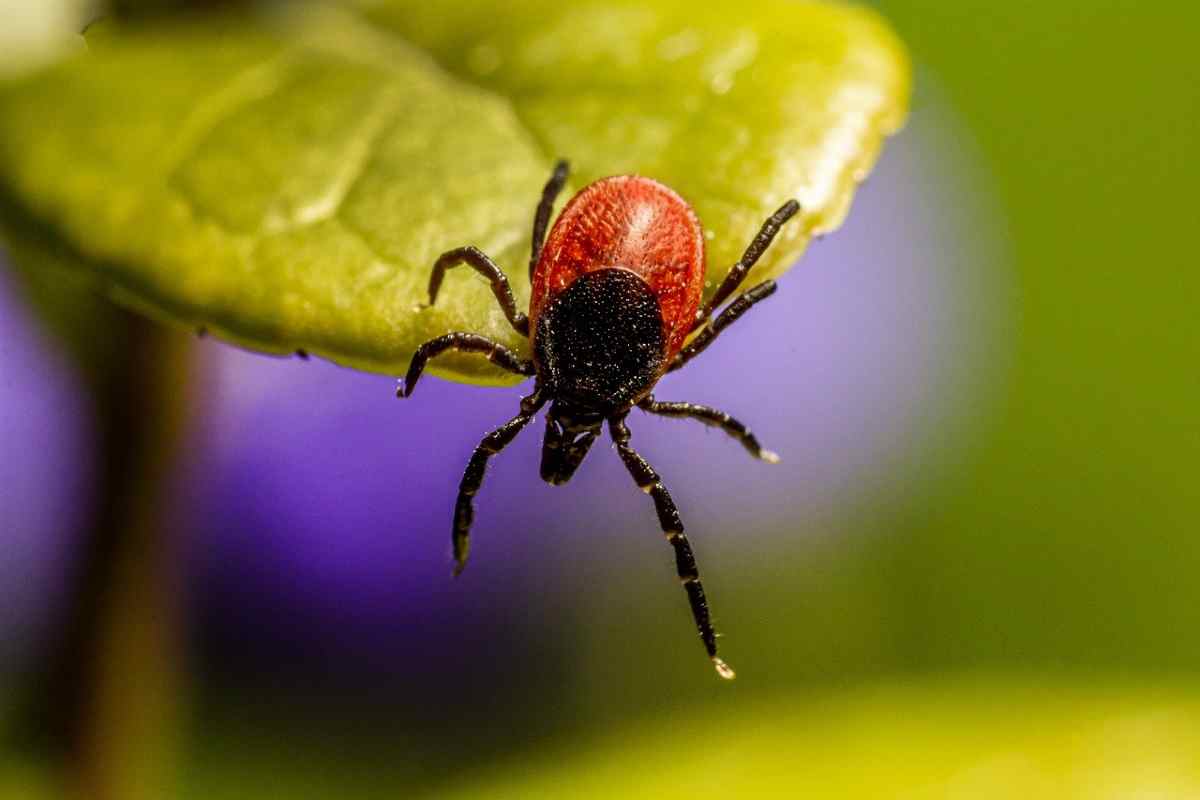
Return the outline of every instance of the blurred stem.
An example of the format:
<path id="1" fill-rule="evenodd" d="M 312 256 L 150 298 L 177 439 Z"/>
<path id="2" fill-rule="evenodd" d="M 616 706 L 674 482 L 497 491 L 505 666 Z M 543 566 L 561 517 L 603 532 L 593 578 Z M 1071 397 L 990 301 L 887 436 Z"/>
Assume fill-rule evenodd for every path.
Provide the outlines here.
<path id="1" fill-rule="evenodd" d="M 26 714 L 18 722 L 19 747 L 30 748 L 63 767 L 64 795 L 92 800 L 163 800 L 174 795 L 183 692 L 182 645 L 175 541 L 166 526 L 166 489 L 187 413 L 190 336 L 147 320 L 108 301 L 69 245 L 0 194 L 0 230 L 26 295 L 47 327 L 68 350 L 88 388 L 93 407 L 95 464 L 90 528 L 81 532 L 63 627 L 31 692 Z"/>
<path id="2" fill-rule="evenodd" d="M 67 796 L 100 800 L 156 800 L 176 794 L 171 790 L 178 740 L 181 648 L 175 552 L 162 524 L 167 480 L 185 417 L 188 338 L 131 313 L 113 309 L 111 325 L 97 334 L 115 337 L 114 356 L 101 369 L 94 363 L 84 370 L 92 385 L 96 408 L 97 498 L 93 526 L 83 543 L 65 632 L 37 698 L 42 719 L 32 721 L 49 736 L 48 746 L 65 759 Z"/>

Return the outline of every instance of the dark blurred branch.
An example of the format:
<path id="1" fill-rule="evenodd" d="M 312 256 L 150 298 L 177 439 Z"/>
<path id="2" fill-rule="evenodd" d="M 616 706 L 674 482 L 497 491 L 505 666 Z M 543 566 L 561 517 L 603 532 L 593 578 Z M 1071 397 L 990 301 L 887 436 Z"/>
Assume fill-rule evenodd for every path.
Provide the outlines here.
<path id="1" fill-rule="evenodd" d="M 125 356 L 102 373 L 90 369 L 96 413 L 96 504 L 91 529 L 83 536 L 64 629 L 37 684 L 27 721 L 28 744 L 66 767 L 65 776 L 72 796 L 102 799 L 158 798 L 171 771 L 177 697 L 179 610 L 173 542 L 160 525 L 165 482 L 182 422 L 187 355 L 184 337 L 130 313 L 115 311 L 116 324 L 95 335 L 115 338 Z"/>
<path id="2" fill-rule="evenodd" d="M 158 800 L 173 793 L 166 788 L 173 773 L 181 670 L 174 542 L 163 525 L 164 491 L 186 413 L 190 337 L 114 306 L 69 266 L 76 254 L 0 198 L 4 234 L 28 295 L 44 321 L 73 356 L 92 398 L 95 437 L 94 506 L 89 529 L 81 532 L 61 635 L 54 638 L 43 669 L 36 675 L 25 711 L 18 720 L 15 745 L 29 754 L 61 766 L 69 795 L 90 800 Z"/>
<path id="3" fill-rule="evenodd" d="M 50 694 L 60 735 L 71 745 L 70 779 L 77 797 L 123 800 L 139 797 L 158 800 L 172 773 L 179 692 L 179 597 L 174 542 L 162 525 L 166 484 L 184 417 L 188 355 L 186 338 L 135 315 L 125 313 L 121 335 L 127 339 L 127 357 L 96 394 L 100 422 L 97 445 L 101 466 L 96 522 L 83 562 L 70 633 L 64 640 L 67 649 L 57 661 L 59 693 Z"/>

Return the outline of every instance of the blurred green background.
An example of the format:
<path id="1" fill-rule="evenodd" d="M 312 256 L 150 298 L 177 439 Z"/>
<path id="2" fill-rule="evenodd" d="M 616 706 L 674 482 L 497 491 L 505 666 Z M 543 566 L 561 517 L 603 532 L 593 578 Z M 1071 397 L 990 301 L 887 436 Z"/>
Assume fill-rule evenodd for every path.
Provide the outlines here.
<path id="1" fill-rule="evenodd" d="M 1200 712 L 1195 675 L 1200 666 L 1200 493 L 1195 486 L 1200 447 L 1200 277 L 1192 251 L 1200 170 L 1200 63 L 1194 55 L 1200 7 L 1181 3 L 955 3 L 894 0 L 877 4 L 910 47 L 917 71 L 912 123 L 882 158 L 920 151 L 915 163 L 944 178 L 902 169 L 917 185 L 869 184 L 865 193 L 887 191 L 887 209 L 914 203 L 953 213 L 984 262 L 962 265 L 976 318 L 960 320 L 971 359 L 949 403 L 921 432 L 917 455 L 901 460 L 885 486 L 800 531 L 783 509 L 768 509 L 746 526 L 754 535 L 708 543 L 702 554 L 739 681 L 720 686 L 675 635 L 682 622 L 655 537 L 582 567 L 581 579 L 605 589 L 534 631 L 561 653 L 562 665 L 529 664 L 525 684 L 504 684 L 466 708 L 447 699 L 446 713 L 407 713 L 402 689 L 376 704 L 337 693 L 219 678 L 211 668 L 194 670 L 178 717 L 180 792 L 187 797 L 646 797 L 709 791 L 724 797 L 815 795 L 846 797 L 1200 797 Z M 56 761 L 14 736 L 0 779 L 6 797 L 54 796 Z M 754 418 L 786 406 L 786 397 L 757 402 Z M 854 227 L 856 209 L 839 237 L 873 233 Z M 929 255 L 954 265 L 957 253 Z M 902 137 L 927 136 L 919 148 Z"/>

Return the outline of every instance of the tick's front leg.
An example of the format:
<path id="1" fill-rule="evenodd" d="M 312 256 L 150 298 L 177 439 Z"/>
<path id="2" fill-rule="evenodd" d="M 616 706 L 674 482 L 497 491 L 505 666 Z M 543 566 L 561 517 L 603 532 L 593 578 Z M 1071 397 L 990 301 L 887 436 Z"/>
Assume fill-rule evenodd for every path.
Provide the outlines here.
<path id="1" fill-rule="evenodd" d="M 510 284 L 505 273 L 491 258 L 474 246 L 468 246 L 453 249 L 441 255 L 435 263 L 431 275 L 428 290 L 430 306 L 435 303 L 446 271 L 460 264 L 467 264 L 489 280 L 494 294 L 511 325 L 521 334 L 528 336 L 529 332 L 528 320 L 525 314 L 518 311 Z"/>
<path id="2" fill-rule="evenodd" d="M 532 231 L 531 255 L 529 265 L 529 275 L 531 282 L 538 262 L 555 200 L 565 185 L 569 171 L 568 161 L 558 160 L 551 175 L 543 189 L 543 193 L 536 211 Z"/>
<path id="3" fill-rule="evenodd" d="M 766 220 L 737 263 L 732 267 L 711 299 L 697 314 L 693 329 L 697 329 L 707 321 L 721 304 L 738 289 L 750 270 L 770 245 L 784 224 L 801 210 L 799 203 L 794 199 L 788 201 Z"/>
<path id="4" fill-rule="evenodd" d="M 414 354 L 405 377 L 397 389 L 397 396 L 403 398 L 411 395 L 429 359 L 449 350 L 482 354 L 494 364 L 516 374 L 530 376 L 535 375 L 535 368 L 532 361 L 522 359 L 506 347 L 483 336 L 464 332 L 453 332 L 429 341 L 421 345 Z"/>

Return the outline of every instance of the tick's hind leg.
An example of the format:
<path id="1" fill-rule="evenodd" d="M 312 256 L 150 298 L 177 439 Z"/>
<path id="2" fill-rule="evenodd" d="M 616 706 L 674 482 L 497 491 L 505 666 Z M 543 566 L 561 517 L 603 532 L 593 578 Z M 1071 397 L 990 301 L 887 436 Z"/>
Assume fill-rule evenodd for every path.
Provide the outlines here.
<path id="1" fill-rule="evenodd" d="M 674 550 L 677 572 L 686 592 L 698 632 L 706 651 L 719 675 L 726 679 L 734 679 L 735 673 L 717 654 L 716 634 L 712 626 L 709 608 L 693 553 L 683 528 L 677 508 L 659 476 L 640 454 L 629 445 L 631 435 L 622 418 L 610 419 L 610 431 L 624 464 L 639 487 L 652 497 L 663 532 Z"/>
<path id="2" fill-rule="evenodd" d="M 453 575 L 458 576 L 465 567 L 469 551 L 470 529 L 474 516 L 473 499 L 480 488 L 489 459 L 503 450 L 531 420 L 543 403 L 540 388 L 531 395 L 522 399 L 520 413 L 504 425 L 485 436 L 473 453 L 461 480 L 456 502 L 452 531 L 452 544 L 455 563 Z"/>
<path id="3" fill-rule="evenodd" d="M 788 201 L 764 222 L 759 232 L 748 246 L 741 258 L 731 269 L 711 299 L 697 314 L 693 329 L 699 328 L 714 312 L 722 303 L 736 291 L 750 270 L 770 245 L 782 226 L 800 210 L 799 202 L 793 199 Z"/>
<path id="4" fill-rule="evenodd" d="M 500 344 L 480 335 L 462 332 L 453 332 L 423 343 L 414 354 L 405 377 L 397 390 L 397 396 L 403 398 L 411 395 L 429 359 L 449 350 L 484 354 L 492 363 L 516 374 L 530 376 L 536 372 L 532 361 L 523 360 L 509 349 Z"/>
<path id="5" fill-rule="evenodd" d="M 563 188 L 567 179 L 569 170 L 568 163 L 564 160 L 559 160 L 556 164 L 550 178 L 544 186 L 542 196 L 536 211 L 533 225 L 532 236 L 531 256 L 529 264 L 529 275 L 531 281 L 538 262 L 555 200 Z"/>
<path id="6" fill-rule="evenodd" d="M 769 463 L 779 463 L 779 457 L 776 453 L 762 448 L 756 437 L 749 428 L 729 414 L 710 407 L 686 402 L 657 402 L 651 395 L 638 403 L 638 407 L 648 412 L 669 417 L 696 419 L 706 425 L 719 428 L 740 442 L 751 455 Z"/>
<path id="7" fill-rule="evenodd" d="M 446 271 L 460 264 L 467 264 L 489 280 L 494 294 L 511 325 L 520 333 L 527 336 L 529 332 L 528 320 L 525 314 L 518 311 L 510 284 L 504 272 L 491 258 L 474 246 L 467 246 L 450 250 L 441 255 L 434 264 L 428 288 L 429 304 L 434 304 Z"/>

